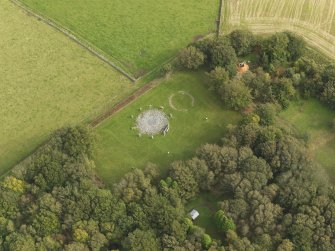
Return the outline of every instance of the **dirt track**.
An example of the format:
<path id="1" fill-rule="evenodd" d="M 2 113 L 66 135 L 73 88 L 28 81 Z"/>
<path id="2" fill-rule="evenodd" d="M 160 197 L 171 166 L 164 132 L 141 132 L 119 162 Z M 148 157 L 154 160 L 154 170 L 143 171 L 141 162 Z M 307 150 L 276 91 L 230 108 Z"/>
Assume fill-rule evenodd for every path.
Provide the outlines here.
<path id="1" fill-rule="evenodd" d="M 101 114 L 92 121 L 89 125 L 90 126 L 94 128 L 95 127 L 115 113 L 119 111 L 142 95 L 144 94 L 153 88 L 158 85 L 161 80 L 162 79 L 157 79 L 145 85 L 136 91 L 131 95 L 127 98 L 116 105 L 110 109 Z"/>

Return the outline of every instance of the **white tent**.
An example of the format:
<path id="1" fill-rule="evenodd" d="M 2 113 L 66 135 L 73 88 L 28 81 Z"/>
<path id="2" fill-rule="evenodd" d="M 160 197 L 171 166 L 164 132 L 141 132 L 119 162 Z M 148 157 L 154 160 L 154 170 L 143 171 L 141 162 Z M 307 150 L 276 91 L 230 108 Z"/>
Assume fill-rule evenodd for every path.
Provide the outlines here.
<path id="1" fill-rule="evenodd" d="M 193 219 L 191 220 L 195 220 L 199 215 L 199 212 L 197 210 L 193 209 L 189 214 L 189 216 Z"/>

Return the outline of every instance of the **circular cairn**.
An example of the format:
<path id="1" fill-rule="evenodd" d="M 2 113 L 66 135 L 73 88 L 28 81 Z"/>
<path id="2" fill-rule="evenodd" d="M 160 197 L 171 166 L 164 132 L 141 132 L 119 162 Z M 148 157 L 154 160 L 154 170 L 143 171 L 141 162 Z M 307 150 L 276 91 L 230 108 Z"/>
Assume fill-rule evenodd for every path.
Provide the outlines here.
<path id="1" fill-rule="evenodd" d="M 163 133 L 164 131 L 168 126 L 168 119 L 166 115 L 163 111 L 156 109 L 152 109 L 144 112 L 139 115 L 136 120 L 136 125 L 140 133 L 143 134 L 155 135 L 156 134 Z"/>

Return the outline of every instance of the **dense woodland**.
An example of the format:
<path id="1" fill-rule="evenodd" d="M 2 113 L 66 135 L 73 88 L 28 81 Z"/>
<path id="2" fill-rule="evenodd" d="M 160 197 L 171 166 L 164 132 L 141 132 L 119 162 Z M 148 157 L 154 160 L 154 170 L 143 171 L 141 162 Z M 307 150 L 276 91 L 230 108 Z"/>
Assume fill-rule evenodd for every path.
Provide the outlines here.
<path id="1" fill-rule="evenodd" d="M 238 125 L 229 127 L 217 144 L 206 144 L 200 147 L 192 159 L 185 161 L 175 161 L 169 168 L 168 176 L 160 177 L 154 164 L 149 164 L 145 170 L 136 169 L 127 175 L 111 189 L 106 188 L 94 172 L 94 136 L 90 130 L 84 127 L 65 128 L 54 133 L 48 142 L 2 181 L 0 187 L 0 238 L 2 250 L 193 250 L 216 250 L 245 251 L 335 250 L 335 205 L 334 190 L 327 184 L 314 177 L 317 171 L 305 148 L 305 142 L 276 122 L 276 116 L 279 111 L 288 107 L 292 98 L 313 96 L 335 109 L 335 66 L 328 64 L 321 64 L 306 56 L 304 40 L 291 33 L 277 33 L 268 37 L 257 37 L 247 31 L 234 31 L 230 35 L 214 39 L 205 39 L 191 45 L 182 51 L 177 65 L 191 70 L 203 67 L 208 71 L 208 86 L 231 108 L 242 112 L 243 118 Z M 215 213 L 216 227 L 222 238 L 216 240 L 191 221 L 185 209 L 187 203 L 202 192 L 219 194 L 222 199 L 218 204 L 220 209 Z M 256 59 L 250 65 L 252 71 L 237 75 L 236 66 L 240 59 L 248 56 Z M 168 71 L 177 66 L 166 65 L 163 70 Z"/>

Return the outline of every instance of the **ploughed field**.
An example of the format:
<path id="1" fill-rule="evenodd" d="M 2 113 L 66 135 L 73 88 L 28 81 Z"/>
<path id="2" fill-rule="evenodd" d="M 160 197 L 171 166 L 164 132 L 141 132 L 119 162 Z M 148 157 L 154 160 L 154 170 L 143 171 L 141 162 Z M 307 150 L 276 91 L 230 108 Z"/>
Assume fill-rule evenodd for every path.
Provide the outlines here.
<path id="1" fill-rule="evenodd" d="M 69 30 L 78 37 L 87 41 L 107 55 L 111 60 L 136 77 L 142 75 L 176 55 L 176 53 L 199 35 L 204 35 L 214 30 L 219 5 L 217 0 L 172 0 L 168 1 L 162 0 L 148 0 L 144 1 L 132 0 L 115 0 L 111 1 L 103 0 L 61 0 L 57 1 L 51 0 L 22 0 L 23 3 L 36 12 L 56 22 Z"/>

